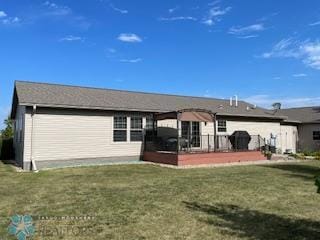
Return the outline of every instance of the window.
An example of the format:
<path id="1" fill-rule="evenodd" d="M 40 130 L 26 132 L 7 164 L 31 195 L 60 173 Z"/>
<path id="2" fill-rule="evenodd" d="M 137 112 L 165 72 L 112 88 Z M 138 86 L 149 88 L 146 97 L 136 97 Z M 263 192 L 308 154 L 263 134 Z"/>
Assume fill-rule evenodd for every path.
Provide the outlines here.
<path id="1" fill-rule="evenodd" d="M 320 140 L 320 131 L 313 131 L 313 140 Z"/>
<path id="2" fill-rule="evenodd" d="M 114 124 L 113 141 L 116 142 L 126 142 L 127 140 L 127 117 L 125 116 L 114 116 Z"/>
<path id="3" fill-rule="evenodd" d="M 218 120 L 218 132 L 227 132 L 226 120 Z"/>
<path id="4" fill-rule="evenodd" d="M 147 141 L 151 141 L 153 140 L 156 135 L 157 137 L 157 126 L 156 128 L 157 122 L 153 120 L 153 116 L 151 115 L 150 115 L 146 117 L 145 135 L 146 142 Z"/>
<path id="5" fill-rule="evenodd" d="M 142 141 L 143 139 L 142 122 L 142 117 L 140 116 L 132 116 L 131 119 L 130 139 L 130 141 L 136 142 L 138 141 Z"/>
<path id="6" fill-rule="evenodd" d="M 148 130 L 153 130 L 153 117 L 151 116 L 147 116 L 146 119 L 146 127 L 144 127 Z"/>

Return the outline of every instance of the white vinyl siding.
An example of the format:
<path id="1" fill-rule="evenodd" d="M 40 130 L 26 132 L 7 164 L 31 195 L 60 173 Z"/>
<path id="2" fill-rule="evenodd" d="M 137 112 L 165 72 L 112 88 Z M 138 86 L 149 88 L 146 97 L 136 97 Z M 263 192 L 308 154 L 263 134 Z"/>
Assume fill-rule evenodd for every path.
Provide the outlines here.
<path id="1" fill-rule="evenodd" d="M 72 111 L 66 115 L 66 110 L 61 113 L 58 111 L 47 112 L 46 114 L 38 113 L 34 115 L 34 137 L 33 154 L 36 161 L 49 160 L 59 160 L 72 159 L 93 158 L 114 157 L 129 156 L 140 156 L 142 152 L 142 142 L 113 142 L 113 113 L 109 113 L 97 114 L 93 113 L 83 114 L 80 112 Z M 30 144 L 31 134 L 31 116 L 29 113 L 25 115 L 28 123 L 26 125 L 28 134 L 26 136 L 29 144 L 26 145 L 25 160 L 30 161 L 31 148 Z M 128 123 L 128 128 L 131 126 Z"/>
<path id="2" fill-rule="evenodd" d="M 297 128 L 296 126 L 282 125 L 281 126 L 281 143 L 282 151 L 285 152 L 289 152 L 296 153 L 297 147 L 298 135 Z"/>

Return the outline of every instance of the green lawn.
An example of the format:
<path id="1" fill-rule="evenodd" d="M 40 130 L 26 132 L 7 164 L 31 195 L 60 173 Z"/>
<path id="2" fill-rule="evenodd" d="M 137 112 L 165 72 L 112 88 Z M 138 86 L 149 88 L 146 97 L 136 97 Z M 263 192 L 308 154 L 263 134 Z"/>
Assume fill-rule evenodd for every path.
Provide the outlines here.
<path id="1" fill-rule="evenodd" d="M 10 221 L 9 217 L 15 214 L 32 214 L 37 232 L 33 239 L 164 239 L 257 239 L 261 240 L 290 239 L 320 239 L 320 194 L 316 194 L 313 175 L 320 174 L 320 161 L 295 164 L 282 164 L 259 166 L 240 166 L 181 170 L 165 168 L 152 165 L 129 165 L 71 168 L 39 172 L 38 174 L 14 172 L 9 165 L 0 164 L 0 239 L 15 239 L 7 234 L 7 227 Z M 67 216 L 94 216 L 94 220 L 39 220 L 38 216 L 58 217 Z"/>

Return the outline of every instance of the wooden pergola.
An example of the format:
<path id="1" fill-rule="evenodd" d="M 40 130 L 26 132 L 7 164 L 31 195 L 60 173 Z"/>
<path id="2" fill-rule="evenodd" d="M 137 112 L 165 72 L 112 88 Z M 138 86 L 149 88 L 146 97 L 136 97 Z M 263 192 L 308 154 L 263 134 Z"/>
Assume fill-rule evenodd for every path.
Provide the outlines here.
<path id="1" fill-rule="evenodd" d="M 213 122 L 214 124 L 214 151 L 216 151 L 216 135 L 217 131 L 216 124 L 216 114 L 209 110 L 203 109 L 194 108 L 191 108 L 187 109 L 183 109 L 175 111 L 168 112 L 162 113 L 158 113 L 154 114 L 154 121 L 172 119 L 176 119 L 177 121 L 177 130 L 178 134 L 177 139 L 177 152 L 179 152 L 179 147 L 180 145 L 179 140 L 181 136 L 181 122 L 183 121 L 196 122 Z"/>

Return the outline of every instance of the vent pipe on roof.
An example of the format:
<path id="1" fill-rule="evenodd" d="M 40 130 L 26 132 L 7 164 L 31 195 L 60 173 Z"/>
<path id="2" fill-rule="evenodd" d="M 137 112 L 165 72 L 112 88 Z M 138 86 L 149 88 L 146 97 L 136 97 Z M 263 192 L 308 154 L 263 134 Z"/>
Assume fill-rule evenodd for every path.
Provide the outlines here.
<path id="1" fill-rule="evenodd" d="M 235 107 L 238 107 L 238 96 L 237 95 L 233 95 L 235 96 L 230 97 L 230 105 L 232 108 L 233 104 L 233 99 L 235 99 Z"/>

